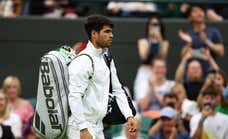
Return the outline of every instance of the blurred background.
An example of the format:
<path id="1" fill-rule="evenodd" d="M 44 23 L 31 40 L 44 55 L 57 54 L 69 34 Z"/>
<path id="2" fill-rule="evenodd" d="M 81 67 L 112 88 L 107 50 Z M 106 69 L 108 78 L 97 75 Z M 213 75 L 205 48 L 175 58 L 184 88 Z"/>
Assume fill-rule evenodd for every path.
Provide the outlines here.
<path id="1" fill-rule="evenodd" d="M 223 70 L 226 74 L 228 71 L 228 57 L 227 53 L 228 49 L 228 28 L 228 0 L 142 0 L 138 1 L 134 0 L 113 1 L 103 0 L 0 0 L 0 82 L 3 86 L 4 92 L 4 81 L 7 76 L 17 76 L 21 83 L 20 92 L 20 97 L 30 101 L 34 107 L 36 99 L 39 66 L 41 57 L 49 51 L 58 48 L 63 45 L 73 46 L 87 43 L 88 39 L 84 30 L 83 24 L 86 17 L 92 14 L 100 14 L 108 17 L 114 22 L 114 40 L 111 48 L 111 52 L 114 57 L 120 79 L 123 84 L 128 87 L 136 104 L 141 112 L 155 109 L 150 109 L 150 104 L 154 103 L 153 99 L 147 104 L 141 104 L 142 99 L 146 96 L 146 90 L 151 90 L 155 86 L 151 80 L 155 80 L 160 78 L 153 79 L 148 74 L 146 66 L 151 65 L 152 69 L 151 72 L 158 70 L 158 74 L 164 74 L 165 78 L 170 81 L 184 85 L 188 99 L 189 97 L 189 86 L 185 84 L 185 81 L 179 82 L 180 79 L 185 79 L 185 75 L 180 76 L 179 72 L 186 72 L 178 70 L 189 58 L 186 53 L 192 50 L 192 57 L 202 59 L 209 63 L 210 67 L 201 65 L 204 76 L 200 89 L 193 91 L 198 91 L 196 97 L 190 99 L 195 102 L 201 88 L 205 82 L 209 70 L 213 69 L 218 70 Z M 161 54 L 167 66 L 164 73 L 160 73 L 160 69 L 153 69 L 155 65 L 150 63 L 163 48 L 165 53 Z M 147 134 L 152 124 L 147 125 L 141 125 L 143 134 Z M 154 114 L 149 114 L 150 119 L 143 119 L 145 123 L 151 123 L 151 119 L 155 119 L 159 117 Z M 171 87 L 164 86 L 165 92 L 162 97 L 170 91 Z M 206 27 L 199 31 L 196 30 L 202 26 Z M 117 134 L 123 133 L 117 128 Z M 184 48 L 192 48 L 184 52 Z M 140 89 L 145 92 L 138 94 Z M 155 29 L 159 31 L 157 37 Z M 110 130 L 107 135 L 112 134 Z M 206 54 L 207 49 L 210 54 Z M 148 48 L 153 46 L 154 49 Z M 193 74 L 197 74 L 196 70 Z"/>

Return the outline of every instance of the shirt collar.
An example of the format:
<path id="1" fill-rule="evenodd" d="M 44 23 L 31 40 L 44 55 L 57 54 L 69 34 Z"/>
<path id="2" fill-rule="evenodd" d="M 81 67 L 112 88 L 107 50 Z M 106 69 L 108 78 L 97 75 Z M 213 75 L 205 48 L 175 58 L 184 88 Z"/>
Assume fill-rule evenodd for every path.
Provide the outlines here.
<path id="1" fill-rule="evenodd" d="M 103 48 L 103 49 L 101 48 L 97 48 L 93 45 L 91 41 L 88 41 L 87 46 L 92 52 L 98 55 L 104 56 L 102 55 L 107 54 L 108 50 L 108 48 Z"/>

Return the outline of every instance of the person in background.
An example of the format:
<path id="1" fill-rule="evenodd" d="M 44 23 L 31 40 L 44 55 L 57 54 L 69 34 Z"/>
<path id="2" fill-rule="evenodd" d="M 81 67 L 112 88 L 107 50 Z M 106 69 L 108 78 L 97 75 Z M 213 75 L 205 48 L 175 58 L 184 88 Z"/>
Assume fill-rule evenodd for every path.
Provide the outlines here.
<path id="1" fill-rule="evenodd" d="M 206 16 L 208 20 L 213 21 L 223 21 L 223 16 L 221 15 L 217 12 L 216 11 L 213 6 L 212 4 L 210 5 L 208 5 L 204 8 L 206 8 L 205 11 L 205 16 Z M 180 12 L 185 16 L 188 16 L 185 14 L 188 14 L 189 9 L 191 6 L 191 5 L 185 2 L 181 4 L 180 8 Z"/>
<path id="2" fill-rule="evenodd" d="M 1 16 L 4 17 L 13 17 L 20 16 L 22 13 L 22 0 L 0 0 L 0 18 Z"/>
<path id="3" fill-rule="evenodd" d="M 192 139 L 224 139 L 228 138 L 228 125 L 224 123 L 228 123 L 228 116 L 225 115 L 219 112 L 216 112 L 215 110 L 216 102 L 216 98 L 222 91 L 221 87 L 212 85 L 206 88 L 205 88 L 201 91 L 202 95 L 202 104 L 201 112 L 193 116 L 190 122 L 190 135 Z"/>
<path id="4" fill-rule="evenodd" d="M 228 114 L 228 101 L 224 96 L 226 86 L 227 88 L 227 83 L 226 76 L 224 72 L 225 71 L 223 71 L 219 69 L 220 70 L 213 70 L 209 71 L 207 76 L 206 79 L 205 84 L 204 82 L 203 89 L 204 89 L 210 86 L 217 86 L 221 88 L 222 92 L 217 95 L 216 100 L 217 104 L 216 109 L 216 111 L 226 114 Z M 197 99 L 198 103 L 202 108 L 202 104 L 200 103 L 202 98 L 202 95 L 198 95 L 200 96 Z"/>
<path id="5" fill-rule="evenodd" d="M 201 48 L 208 48 L 210 51 L 214 59 L 215 58 L 224 56 L 225 52 L 221 34 L 217 28 L 213 27 L 208 27 L 205 22 L 205 12 L 203 8 L 197 5 L 193 5 L 189 8 L 188 13 L 188 18 L 192 26 L 192 29 L 191 29 L 186 33 L 182 31 L 179 32 L 179 36 L 182 40 L 182 47 L 183 45 L 182 54 L 183 54 L 191 48 L 194 50 L 198 51 Z"/>
<path id="6" fill-rule="evenodd" d="M 152 73 L 151 64 L 153 59 L 156 57 L 166 58 L 168 53 L 169 43 L 166 39 L 165 36 L 165 29 L 162 20 L 158 17 L 150 17 L 147 22 L 146 25 L 145 34 L 145 38 L 142 38 L 138 40 L 138 46 L 137 44 L 139 56 L 141 61 L 141 65 L 138 69 L 136 77 L 134 84 L 134 95 L 135 99 L 137 102 L 144 97 L 149 90 L 149 86 L 148 82 L 149 78 Z"/>
<path id="7" fill-rule="evenodd" d="M 30 128 L 30 126 L 28 126 L 28 123 L 30 123 L 30 120 L 33 115 L 34 111 L 32 105 L 26 100 L 20 97 L 19 96 L 21 92 L 21 84 L 19 79 L 15 76 L 9 76 L 4 79 L 2 87 L 4 92 L 7 96 L 9 100 L 9 104 L 12 108 L 13 111 L 18 114 L 21 120 L 22 120 L 23 128 L 23 137 L 25 137 L 30 133 L 27 133 L 28 128 Z"/>
<path id="8" fill-rule="evenodd" d="M 11 110 L 9 103 L 9 101 L 5 93 L 3 93 L 3 90 L 0 90 L 0 124 L 4 126 L 8 126 L 8 133 L 3 133 L 3 135 L 8 136 L 4 138 L 4 136 L 0 138 L 7 139 L 14 139 L 12 138 L 18 139 L 22 138 L 22 123 L 19 116 Z M 1 126 L 2 129 L 7 128 Z"/>
<path id="9" fill-rule="evenodd" d="M 173 108 L 169 107 L 163 107 L 161 111 L 160 118 L 156 123 L 155 125 L 154 125 L 150 128 L 148 133 L 150 137 L 149 139 L 188 139 L 189 137 L 188 133 L 186 132 L 180 132 L 177 128 L 177 113 Z"/>
<path id="10" fill-rule="evenodd" d="M 168 94 L 171 88 L 174 84 L 174 81 L 169 80 L 166 78 L 167 70 L 166 62 L 164 59 L 160 58 L 155 58 L 152 63 L 152 67 L 153 73 L 150 77 L 148 81 L 150 86 L 150 89 L 144 97 L 138 102 L 140 109 L 144 111 L 149 110 L 160 110 L 163 103 L 163 96 L 166 94 Z"/>
<path id="11" fill-rule="evenodd" d="M 199 58 L 195 57 L 196 53 L 195 51 L 191 50 L 189 50 L 184 56 L 181 61 L 176 71 L 175 76 L 175 81 L 179 83 L 183 83 L 184 86 L 186 91 L 187 97 L 188 99 L 192 100 L 196 100 L 201 89 L 204 83 L 205 79 L 205 75 L 203 71 L 202 63 L 201 63 Z M 209 50 L 208 49 L 204 49 L 201 57 L 206 61 L 208 62 L 210 67 L 215 70 L 219 69 L 219 67 L 211 55 Z"/>
<path id="12" fill-rule="evenodd" d="M 184 126 L 185 130 L 189 132 L 190 131 L 189 126 L 190 120 L 195 114 L 199 113 L 199 109 L 197 105 L 196 101 L 189 100 L 186 95 L 186 91 L 183 85 L 178 83 L 176 83 L 171 89 L 170 94 L 176 94 L 176 95 L 178 98 L 178 102 L 177 106 L 178 108 L 178 112 L 180 112 L 181 116 L 181 121 L 179 121 L 179 124 Z"/>
<path id="13" fill-rule="evenodd" d="M 109 15 L 115 16 L 128 17 L 149 17 L 147 16 L 158 12 L 157 4 L 156 4 L 152 2 L 119 2 L 111 1 L 107 4 L 107 8 Z"/>
<path id="14" fill-rule="evenodd" d="M 163 107 L 169 106 L 176 110 L 178 113 L 179 109 L 178 106 L 179 100 L 177 95 L 173 93 L 167 93 L 169 94 L 165 94 L 163 98 Z"/>

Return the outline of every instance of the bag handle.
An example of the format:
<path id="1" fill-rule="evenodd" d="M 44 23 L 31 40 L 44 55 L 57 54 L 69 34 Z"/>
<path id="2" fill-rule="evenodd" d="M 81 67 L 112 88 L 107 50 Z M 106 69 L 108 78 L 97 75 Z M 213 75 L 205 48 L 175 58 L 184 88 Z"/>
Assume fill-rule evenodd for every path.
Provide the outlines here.
<path id="1" fill-rule="evenodd" d="M 112 94 L 113 87 L 112 86 L 112 81 L 111 68 L 111 64 L 112 58 L 110 54 L 105 54 L 104 56 L 104 60 L 109 69 L 110 73 L 110 80 L 109 89 L 109 93 Z"/>

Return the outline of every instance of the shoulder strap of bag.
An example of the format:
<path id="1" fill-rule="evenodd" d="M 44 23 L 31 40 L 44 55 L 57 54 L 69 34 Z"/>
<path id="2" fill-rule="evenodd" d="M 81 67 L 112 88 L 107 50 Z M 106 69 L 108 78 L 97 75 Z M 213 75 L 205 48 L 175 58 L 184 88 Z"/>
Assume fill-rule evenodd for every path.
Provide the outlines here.
<path id="1" fill-rule="evenodd" d="M 94 62 L 92 58 L 89 54 L 81 54 L 77 55 L 74 59 L 75 59 L 79 57 L 84 55 L 88 57 L 91 61 L 92 62 L 92 66 L 93 72 L 91 76 L 89 76 L 89 79 L 93 79 L 92 78 L 94 74 L 94 68 L 95 70 L 94 66 Z"/>
<path id="2" fill-rule="evenodd" d="M 112 93 L 112 89 L 113 91 L 112 87 L 112 83 L 111 70 L 111 64 L 112 58 L 110 54 L 109 55 L 107 54 L 104 55 L 104 60 L 109 69 L 110 73 L 110 80 L 109 89 L 109 93 L 113 94 Z"/>

